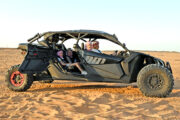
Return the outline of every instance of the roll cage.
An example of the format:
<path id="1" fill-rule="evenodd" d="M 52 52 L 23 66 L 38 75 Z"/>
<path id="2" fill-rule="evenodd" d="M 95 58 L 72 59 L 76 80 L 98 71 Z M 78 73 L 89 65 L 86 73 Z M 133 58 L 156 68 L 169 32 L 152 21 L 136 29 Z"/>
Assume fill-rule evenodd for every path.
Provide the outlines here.
<path id="1" fill-rule="evenodd" d="M 76 45 L 78 45 L 80 39 L 81 40 L 85 42 L 88 42 L 84 39 L 88 38 L 90 42 L 91 40 L 92 42 L 97 40 L 98 39 L 105 39 L 110 41 L 121 46 L 126 52 L 130 52 L 130 51 L 126 46 L 125 44 L 120 42 L 114 33 L 113 35 L 112 35 L 108 33 L 102 31 L 88 30 L 69 30 L 67 31 L 61 31 L 47 32 L 40 34 L 39 33 L 37 34 L 33 37 L 29 39 L 28 38 L 28 42 L 32 43 L 37 40 L 41 45 L 45 46 L 49 46 L 51 43 L 51 45 L 54 49 L 56 44 L 60 40 L 62 45 L 65 41 L 70 39 L 73 38 L 76 40 Z M 38 40 L 42 37 L 44 37 L 44 41 L 43 42 L 39 42 Z"/>

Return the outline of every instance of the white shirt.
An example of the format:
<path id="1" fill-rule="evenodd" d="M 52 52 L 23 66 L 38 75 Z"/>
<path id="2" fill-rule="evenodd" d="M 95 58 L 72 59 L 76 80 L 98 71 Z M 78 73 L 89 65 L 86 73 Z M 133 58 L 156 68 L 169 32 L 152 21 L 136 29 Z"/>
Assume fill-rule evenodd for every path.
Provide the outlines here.
<path id="1" fill-rule="evenodd" d="M 97 53 L 101 53 L 101 51 L 96 49 L 95 49 L 90 50 Z"/>

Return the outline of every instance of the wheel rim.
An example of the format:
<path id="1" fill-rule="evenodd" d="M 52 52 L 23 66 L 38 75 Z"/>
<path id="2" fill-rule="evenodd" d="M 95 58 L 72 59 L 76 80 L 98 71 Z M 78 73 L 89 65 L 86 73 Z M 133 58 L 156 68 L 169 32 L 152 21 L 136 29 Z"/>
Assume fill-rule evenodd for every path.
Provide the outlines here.
<path id="1" fill-rule="evenodd" d="M 149 76 L 148 77 L 147 79 L 148 87 L 153 90 L 158 90 L 162 88 L 164 83 L 164 79 L 161 75 L 157 74 L 153 74 Z"/>
<path id="2" fill-rule="evenodd" d="M 24 77 L 23 74 L 18 71 L 16 71 L 12 73 L 10 79 L 10 80 L 12 84 L 13 85 L 17 87 L 21 86 L 22 85 L 24 81 Z"/>

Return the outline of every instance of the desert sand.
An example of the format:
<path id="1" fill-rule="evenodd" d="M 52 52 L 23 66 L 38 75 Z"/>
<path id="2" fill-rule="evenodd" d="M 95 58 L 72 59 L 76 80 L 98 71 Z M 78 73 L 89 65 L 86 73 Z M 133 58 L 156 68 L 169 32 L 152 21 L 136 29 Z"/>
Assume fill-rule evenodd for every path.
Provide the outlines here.
<path id="1" fill-rule="evenodd" d="M 37 82 L 34 82 L 32 86 L 28 91 L 24 92 L 15 92 L 11 91 L 6 87 L 4 82 L 5 78 L 6 71 L 13 65 L 19 64 L 23 61 L 23 56 L 19 53 L 22 51 L 15 49 L 9 49 L 1 48 L 0 51 L 0 119 L 3 120 L 16 119 L 20 120 L 35 119 L 40 119 L 47 120 L 51 119 L 56 120 L 63 120 L 70 119 L 77 120 L 81 119 L 96 120 L 112 119 L 116 120 L 121 119 L 137 120 L 144 119 L 148 120 L 171 119 L 180 119 L 180 57 L 180 53 L 176 52 L 144 52 L 170 62 L 172 67 L 175 83 L 174 88 L 172 92 L 168 97 L 164 98 L 152 98 L 143 96 L 135 84 L 105 83 L 95 83 L 79 82 L 59 81 L 55 81 L 50 84 L 45 84 Z"/>

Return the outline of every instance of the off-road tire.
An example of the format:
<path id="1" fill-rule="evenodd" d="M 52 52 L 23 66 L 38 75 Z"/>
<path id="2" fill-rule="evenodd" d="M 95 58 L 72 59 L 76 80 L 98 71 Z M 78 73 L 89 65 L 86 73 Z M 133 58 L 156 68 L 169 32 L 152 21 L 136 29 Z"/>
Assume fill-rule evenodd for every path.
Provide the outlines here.
<path id="1" fill-rule="evenodd" d="M 40 80 L 42 81 L 38 81 L 41 83 L 51 83 L 55 80 Z"/>
<path id="2" fill-rule="evenodd" d="M 16 66 L 12 66 L 7 72 L 5 79 L 6 86 L 11 90 L 14 91 L 19 91 L 17 92 L 25 91 L 30 88 L 33 82 L 33 75 L 27 74 L 23 74 L 18 71 L 20 65 L 14 65 Z M 12 80 L 13 79 L 12 76 L 15 72 L 16 74 L 16 72 L 20 73 L 23 77 L 23 81 L 20 85 L 16 86 L 15 85 L 17 84 L 13 85 Z"/>
<path id="3" fill-rule="evenodd" d="M 141 69 L 138 75 L 137 80 L 137 84 L 140 90 L 145 96 L 152 97 L 165 97 L 169 95 L 172 91 L 174 83 L 174 80 L 171 72 L 166 68 L 162 66 L 155 64 L 150 64 Z"/>

